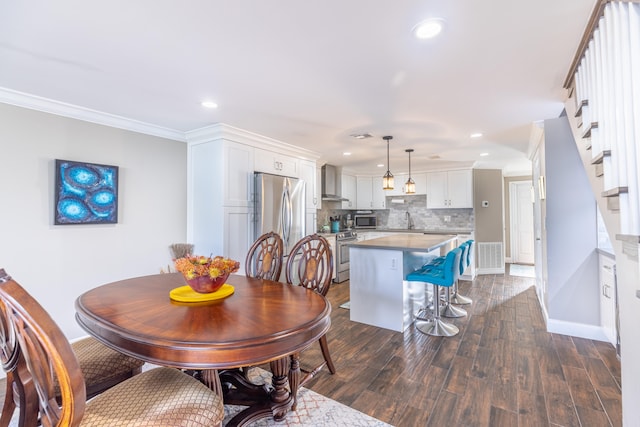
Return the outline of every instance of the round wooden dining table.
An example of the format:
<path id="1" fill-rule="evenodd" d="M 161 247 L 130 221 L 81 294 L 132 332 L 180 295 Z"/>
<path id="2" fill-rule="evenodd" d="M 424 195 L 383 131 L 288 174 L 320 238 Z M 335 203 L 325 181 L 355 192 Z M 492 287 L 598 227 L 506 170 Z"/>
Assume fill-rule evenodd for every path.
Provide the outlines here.
<path id="1" fill-rule="evenodd" d="M 170 290 L 187 284 L 180 273 L 169 273 L 133 278 L 106 284 L 88 291 L 78 297 L 75 304 L 77 321 L 83 329 L 109 347 L 153 364 L 197 371 L 207 385 L 224 396 L 225 403 L 249 406 L 229 421 L 228 426 L 245 425 L 267 415 L 281 421 L 291 408 L 295 409 L 295 402 L 300 376 L 298 354 L 325 334 L 330 326 L 331 305 L 322 295 L 302 287 L 232 274 L 226 282 L 234 287 L 234 293 L 223 299 L 205 302 L 186 303 L 173 301 L 169 296 Z M 250 384 L 236 368 L 259 365 L 269 363 L 272 374 L 271 387 Z"/>

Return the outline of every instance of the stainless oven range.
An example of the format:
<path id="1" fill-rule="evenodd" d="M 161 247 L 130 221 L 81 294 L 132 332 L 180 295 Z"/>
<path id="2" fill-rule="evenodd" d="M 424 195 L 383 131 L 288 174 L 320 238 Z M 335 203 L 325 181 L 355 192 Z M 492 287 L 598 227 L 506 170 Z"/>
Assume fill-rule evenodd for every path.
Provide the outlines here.
<path id="1" fill-rule="evenodd" d="M 333 281 L 339 283 L 349 279 L 349 270 L 350 266 L 349 259 L 349 247 L 346 245 L 357 240 L 357 232 L 349 230 L 337 233 L 336 238 L 335 256 L 334 257 L 336 265 L 336 276 Z"/>

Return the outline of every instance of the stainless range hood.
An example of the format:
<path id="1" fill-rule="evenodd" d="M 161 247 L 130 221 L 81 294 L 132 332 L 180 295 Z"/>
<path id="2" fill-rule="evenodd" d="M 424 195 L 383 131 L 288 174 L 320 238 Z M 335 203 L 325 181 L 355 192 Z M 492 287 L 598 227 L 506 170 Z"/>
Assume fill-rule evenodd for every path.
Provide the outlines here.
<path id="1" fill-rule="evenodd" d="M 321 177 L 322 201 L 335 201 L 339 202 L 344 201 L 348 201 L 348 199 L 342 197 L 341 192 L 341 174 L 339 168 L 333 165 L 326 164 L 321 167 Z"/>

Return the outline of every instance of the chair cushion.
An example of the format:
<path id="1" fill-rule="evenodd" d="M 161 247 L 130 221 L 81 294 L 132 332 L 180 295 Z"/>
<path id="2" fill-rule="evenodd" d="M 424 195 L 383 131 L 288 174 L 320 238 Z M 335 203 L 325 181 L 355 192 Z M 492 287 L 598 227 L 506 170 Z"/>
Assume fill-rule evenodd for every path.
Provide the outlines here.
<path id="1" fill-rule="evenodd" d="M 74 352 L 79 362 L 87 387 L 99 382 L 103 382 L 111 378 L 118 377 L 135 369 L 139 369 L 144 365 L 144 361 L 131 357 L 109 348 L 93 338 L 88 337 L 71 344 Z"/>
<path id="2" fill-rule="evenodd" d="M 88 402 L 81 426 L 113 427 L 118 426 L 138 427 L 165 426 L 198 427 L 208 427 L 219 424 L 224 417 L 224 408 L 222 398 L 196 379 L 174 368 L 155 368 L 135 376 L 111 388 Z"/>
<path id="3" fill-rule="evenodd" d="M 443 268 L 430 267 L 432 268 L 424 268 L 413 272 L 407 275 L 406 281 L 420 281 L 435 284 L 441 286 L 450 286 L 445 279 L 445 274 Z"/>

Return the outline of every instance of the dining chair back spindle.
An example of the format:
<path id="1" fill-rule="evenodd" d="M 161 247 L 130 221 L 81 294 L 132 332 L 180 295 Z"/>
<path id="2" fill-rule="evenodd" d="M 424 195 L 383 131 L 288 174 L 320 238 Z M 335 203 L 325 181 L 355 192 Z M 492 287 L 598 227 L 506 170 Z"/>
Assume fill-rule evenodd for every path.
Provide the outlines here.
<path id="1" fill-rule="evenodd" d="M 27 420 L 27 427 L 37 426 L 38 421 L 43 427 L 62 426 L 160 426 L 175 425 L 199 427 L 205 425 L 220 426 L 224 415 L 222 398 L 197 380 L 174 368 L 155 368 L 134 376 L 87 401 L 87 390 L 80 364 L 71 344 L 51 317 L 35 299 L 3 270 L 0 270 L 0 331 L 2 335 L 2 348 L 9 350 L 8 357 L 2 357 L 3 365 L 7 367 L 13 381 L 23 387 L 21 408 L 34 408 Z M 6 400 L 3 412 L 3 423 L 7 404 Z"/>

